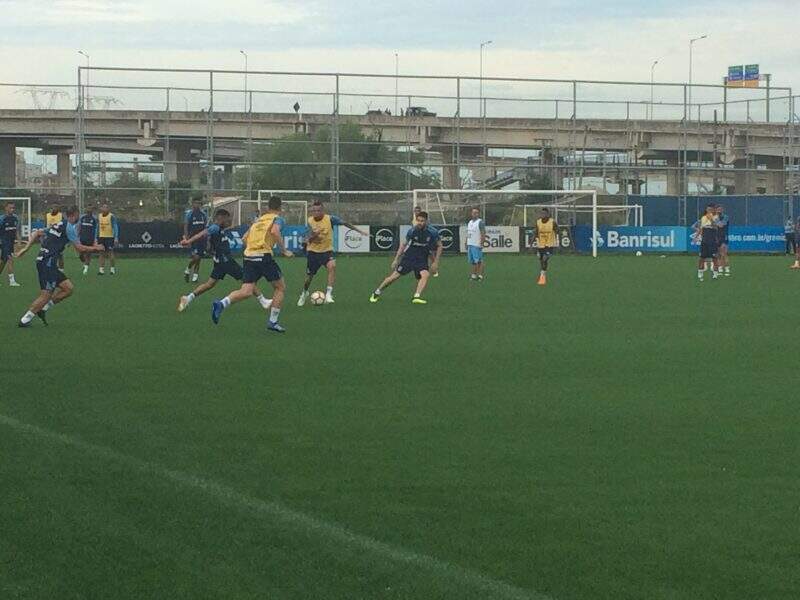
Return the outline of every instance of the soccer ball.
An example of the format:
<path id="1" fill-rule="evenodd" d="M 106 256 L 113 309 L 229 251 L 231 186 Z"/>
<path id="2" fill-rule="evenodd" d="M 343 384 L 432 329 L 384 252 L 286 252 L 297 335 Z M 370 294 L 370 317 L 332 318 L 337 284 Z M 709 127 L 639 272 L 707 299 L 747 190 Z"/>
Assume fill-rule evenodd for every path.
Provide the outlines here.
<path id="1" fill-rule="evenodd" d="M 312 305 L 316 306 L 323 305 L 325 301 L 325 296 L 324 292 L 320 291 L 314 291 L 310 296 L 310 301 Z"/>
<path id="2" fill-rule="evenodd" d="M 641 256 L 644 254 L 640 251 L 637 251 L 636 254 L 636 256 Z"/>

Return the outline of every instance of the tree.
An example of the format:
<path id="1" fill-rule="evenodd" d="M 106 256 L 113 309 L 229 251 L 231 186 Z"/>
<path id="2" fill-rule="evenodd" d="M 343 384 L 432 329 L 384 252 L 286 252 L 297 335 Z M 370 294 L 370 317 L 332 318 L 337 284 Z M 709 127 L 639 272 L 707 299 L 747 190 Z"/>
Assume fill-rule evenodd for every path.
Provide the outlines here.
<path id="1" fill-rule="evenodd" d="M 365 136 L 357 124 L 345 123 L 338 128 L 339 150 L 339 190 L 399 190 L 426 187 L 439 187 L 438 176 L 425 170 L 422 154 L 412 151 L 401 151 L 380 142 L 377 136 Z M 260 146 L 254 153 L 254 162 L 270 164 L 255 165 L 252 177 L 254 189 L 327 190 L 331 188 L 332 167 L 331 127 L 326 126 L 318 129 L 313 135 L 303 134 L 294 134 L 268 145 Z M 237 187 L 244 187 L 246 183 L 246 171 L 240 170 L 237 174 Z"/>

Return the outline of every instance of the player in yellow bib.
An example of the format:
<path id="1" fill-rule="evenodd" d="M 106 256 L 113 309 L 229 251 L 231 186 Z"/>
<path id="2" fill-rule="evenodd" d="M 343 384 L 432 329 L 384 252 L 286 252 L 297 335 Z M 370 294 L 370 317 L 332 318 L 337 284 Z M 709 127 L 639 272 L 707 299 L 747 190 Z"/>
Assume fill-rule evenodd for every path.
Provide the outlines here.
<path id="1" fill-rule="evenodd" d="M 551 258 L 558 243 L 558 225 L 550 215 L 549 209 L 543 207 L 540 218 L 536 222 L 536 233 L 535 240 L 540 263 L 540 275 L 537 283 L 540 285 L 546 285 L 546 278 L 549 260 Z"/>
<path id="2" fill-rule="evenodd" d="M 102 203 L 98 217 L 98 243 L 103 246 L 104 250 L 100 254 L 98 275 L 104 275 L 105 271 L 105 263 L 108 259 L 110 266 L 110 275 L 116 275 L 114 250 L 115 245 L 119 243 L 119 225 L 116 216 L 110 212 L 108 203 Z"/>
<path id="3" fill-rule="evenodd" d="M 45 215 L 46 223 L 46 229 L 48 229 L 52 226 L 63 221 L 64 219 L 60 206 L 57 204 L 52 206 L 50 211 Z M 59 256 L 58 261 L 57 268 L 63 271 L 64 265 L 63 254 Z"/>
<path id="4" fill-rule="evenodd" d="M 332 295 L 335 282 L 335 275 L 336 263 L 334 253 L 334 226 L 342 225 L 365 236 L 369 235 L 336 216 L 326 214 L 322 203 L 316 200 L 311 207 L 311 215 L 308 219 L 308 228 L 306 233 L 307 247 L 307 269 L 302 291 L 297 303 L 298 306 L 304 306 L 309 295 L 309 287 L 314 277 L 320 268 L 324 266 L 327 271 L 327 285 L 324 303 L 329 304 L 335 303 Z"/>
<path id="5" fill-rule="evenodd" d="M 273 247 L 277 244 L 283 256 L 290 257 L 294 255 L 285 248 L 281 231 L 283 220 L 280 216 L 282 203 L 279 197 L 270 197 L 266 210 L 251 226 L 243 238 L 245 242 L 243 273 L 243 283 L 240 289 L 219 300 L 212 302 L 212 321 L 217 325 L 223 311 L 232 304 L 246 299 L 254 295 L 258 281 L 263 277 L 273 286 L 274 292 L 267 329 L 274 332 L 282 333 L 286 330 L 277 322 L 285 293 L 285 284 L 280 268 L 273 258 Z"/>

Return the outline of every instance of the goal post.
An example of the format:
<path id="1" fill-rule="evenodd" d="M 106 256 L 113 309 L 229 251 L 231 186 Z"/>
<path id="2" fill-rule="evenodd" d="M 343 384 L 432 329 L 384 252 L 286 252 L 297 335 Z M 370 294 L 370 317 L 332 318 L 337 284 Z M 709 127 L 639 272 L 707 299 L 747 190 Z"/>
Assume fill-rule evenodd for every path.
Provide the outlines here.
<path id="1" fill-rule="evenodd" d="M 19 227 L 20 239 L 28 240 L 31 234 L 32 224 L 32 201 L 31 197 L 0 197 L 0 214 L 2 214 L 7 203 L 12 203 L 15 208 L 15 213 L 19 219 Z"/>
<path id="2" fill-rule="evenodd" d="M 615 211 L 628 215 L 633 208 L 626 205 L 598 205 L 598 194 L 596 190 L 481 190 L 459 189 L 414 189 L 413 203 L 429 213 L 430 217 L 435 223 L 444 225 L 463 224 L 468 220 L 470 210 L 475 207 L 481 210 L 482 218 L 490 225 L 500 224 L 509 225 L 517 224 L 527 226 L 527 207 L 534 206 L 562 212 L 569 211 L 576 215 L 579 213 L 589 215 L 592 232 L 591 240 L 592 256 L 597 258 L 597 246 L 599 219 L 598 215 L 611 213 Z"/>

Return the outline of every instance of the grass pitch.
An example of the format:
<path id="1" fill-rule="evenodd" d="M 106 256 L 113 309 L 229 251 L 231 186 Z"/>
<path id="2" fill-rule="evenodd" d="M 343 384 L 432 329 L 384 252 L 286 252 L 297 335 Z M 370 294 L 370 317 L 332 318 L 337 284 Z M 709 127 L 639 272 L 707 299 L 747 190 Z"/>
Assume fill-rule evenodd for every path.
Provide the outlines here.
<path id="1" fill-rule="evenodd" d="M 0 389 L 0 599 L 80 598 L 459 599 L 469 598 L 646 599 L 797 598 L 800 403 L 797 398 L 797 276 L 781 258 L 733 257 L 733 278 L 697 283 L 693 258 L 555 257 L 548 286 L 537 287 L 534 258 L 489 256 L 485 283 L 470 283 L 464 258 L 446 258 L 424 306 L 410 305 L 412 282 L 405 277 L 372 306 L 367 297 L 388 270 L 386 258 L 340 258 L 335 306 L 295 308 L 305 261 L 281 260 L 289 287 L 284 337 L 264 332 L 265 313 L 253 300 L 230 308 L 215 328 L 209 319 L 210 301 L 233 288 L 227 281 L 177 315 L 176 298 L 192 288 L 182 282 L 182 259 L 120 259 L 118 277 L 81 276 L 76 259 L 67 260 L 77 294 L 50 314 L 51 326 L 18 331 L 15 323 L 37 291 L 32 255 L 18 264 L 19 288 L 0 287 L 2 382 Z"/>

